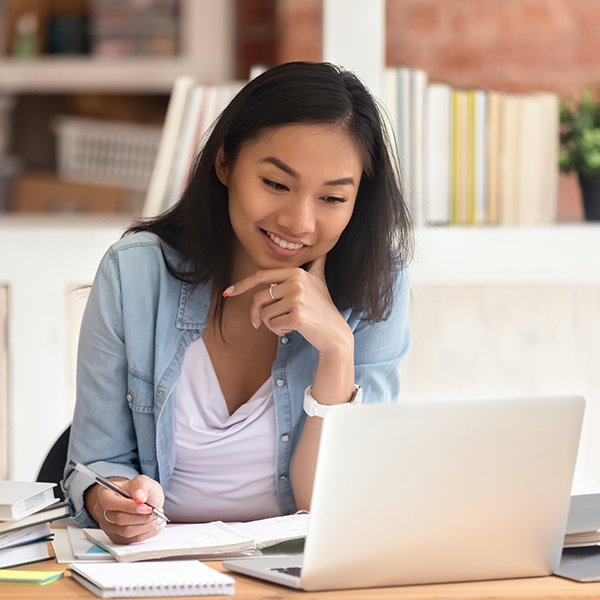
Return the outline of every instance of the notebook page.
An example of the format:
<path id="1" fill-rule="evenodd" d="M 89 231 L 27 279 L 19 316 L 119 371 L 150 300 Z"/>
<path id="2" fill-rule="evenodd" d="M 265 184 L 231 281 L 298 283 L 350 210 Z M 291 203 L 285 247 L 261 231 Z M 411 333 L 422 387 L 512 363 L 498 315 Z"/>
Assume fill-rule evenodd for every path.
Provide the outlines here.
<path id="1" fill-rule="evenodd" d="M 279 517 L 276 517 L 246 522 L 228 523 L 235 529 L 255 539 L 258 547 L 262 548 L 277 544 L 284 541 L 302 538 L 306 537 L 308 530 L 309 514 L 296 514 Z"/>
<path id="2" fill-rule="evenodd" d="M 254 538 L 235 530 L 220 521 L 206 524 L 192 524 L 188 525 L 174 524 L 168 525 L 158 534 L 154 537 L 140 542 L 127 545 L 114 544 L 103 531 L 96 529 L 84 529 L 85 535 L 94 542 L 105 548 L 120 561 L 126 562 L 174 556 L 194 555 L 225 552 L 232 552 L 255 549 Z"/>

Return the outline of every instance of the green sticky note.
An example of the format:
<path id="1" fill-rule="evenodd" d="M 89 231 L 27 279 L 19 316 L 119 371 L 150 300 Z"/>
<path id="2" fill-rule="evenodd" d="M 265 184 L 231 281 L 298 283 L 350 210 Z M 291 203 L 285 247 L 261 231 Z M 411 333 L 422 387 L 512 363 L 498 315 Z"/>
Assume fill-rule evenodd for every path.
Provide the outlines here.
<path id="1" fill-rule="evenodd" d="M 63 577 L 65 571 L 20 571 L 9 569 L 0 569 L 0 583 L 19 583 L 43 585 L 51 582 Z"/>

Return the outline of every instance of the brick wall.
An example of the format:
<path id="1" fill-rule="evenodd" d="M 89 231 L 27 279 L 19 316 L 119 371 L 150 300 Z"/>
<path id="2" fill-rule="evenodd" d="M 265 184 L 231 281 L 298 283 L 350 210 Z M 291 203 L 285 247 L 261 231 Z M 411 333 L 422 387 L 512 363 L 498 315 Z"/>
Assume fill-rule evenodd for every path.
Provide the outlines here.
<path id="1" fill-rule="evenodd" d="M 386 0 L 387 65 L 405 64 L 427 70 L 430 80 L 444 81 L 454 86 L 486 87 L 513 92 L 540 90 L 553 91 L 561 96 L 578 94 L 582 85 L 596 85 L 600 80 L 600 0 Z M 274 50 L 275 63 L 292 60 L 321 60 L 322 0 L 273 0 L 276 6 L 275 14 L 277 35 Z M 561 176 L 560 193 L 560 220 L 577 220 L 581 214 L 578 188 L 573 178 Z"/>

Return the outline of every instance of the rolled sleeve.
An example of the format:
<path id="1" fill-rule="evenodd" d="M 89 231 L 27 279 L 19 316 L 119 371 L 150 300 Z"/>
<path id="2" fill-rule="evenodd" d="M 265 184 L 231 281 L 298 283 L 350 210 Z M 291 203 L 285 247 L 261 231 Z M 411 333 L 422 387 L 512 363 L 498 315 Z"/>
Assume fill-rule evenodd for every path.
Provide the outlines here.
<path id="1" fill-rule="evenodd" d="M 67 464 L 70 459 L 75 459 L 106 477 L 114 476 L 133 477 L 139 473 L 139 462 L 136 439 L 130 410 L 127 399 L 127 362 L 123 335 L 121 289 L 117 257 L 109 251 L 102 260 L 91 291 L 83 318 L 79 342 L 77 373 L 77 401 L 71 430 Z M 67 466 L 62 484 L 71 514 L 80 527 L 97 525 L 84 507 L 83 494 L 94 482 L 84 475 L 76 472 Z"/>
<path id="2" fill-rule="evenodd" d="M 388 403 L 397 401 L 400 393 L 401 370 L 402 362 L 408 352 L 410 344 L 409 310 L 410 302 L 410 285 L 408 273 L 406 269 L 400 272 L 396 282 L 393 306 L 388 320 L 373 324 L 363 321 L 359 322 L 354 332 L 355 342 L 355 382 L 363 388 L 363 403 Z"/>

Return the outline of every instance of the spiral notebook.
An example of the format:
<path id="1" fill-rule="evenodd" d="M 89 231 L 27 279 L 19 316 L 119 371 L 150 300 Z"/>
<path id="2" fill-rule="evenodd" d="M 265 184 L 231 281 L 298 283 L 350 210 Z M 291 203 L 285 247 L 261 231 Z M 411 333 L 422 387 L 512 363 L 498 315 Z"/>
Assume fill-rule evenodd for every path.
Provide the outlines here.
<path id="1" fill-rule="evenodd" d="M 218 571 L 198 561 L 188 560 L 186 561 L 177 561 L 129 563 L 74 563 L 70 565 L 71 576 L 82 585 L 100 597 L 107 598 L 218 595 L 233 595 L 235 582 L 233 578 Z"/>

